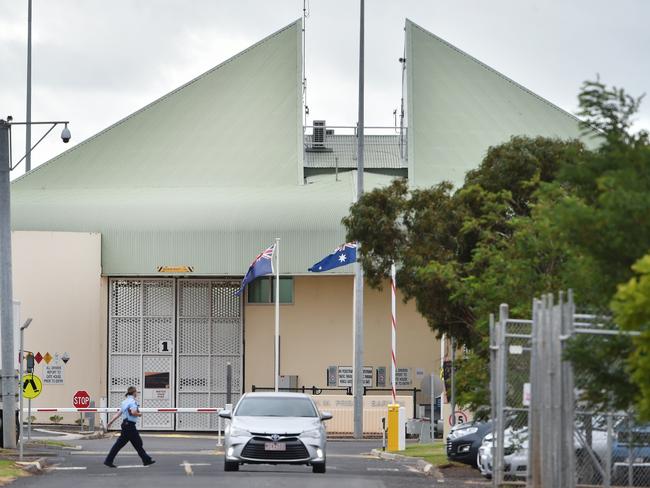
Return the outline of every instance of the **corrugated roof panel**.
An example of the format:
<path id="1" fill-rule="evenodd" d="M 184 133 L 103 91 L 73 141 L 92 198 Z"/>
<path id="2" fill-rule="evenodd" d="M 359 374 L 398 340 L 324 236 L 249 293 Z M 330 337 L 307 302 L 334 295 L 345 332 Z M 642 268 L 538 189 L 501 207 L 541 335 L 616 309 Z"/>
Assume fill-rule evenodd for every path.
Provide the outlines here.
<path id="1" fill-rule="evenodd" d="M 302 183 L 301 78 L 301 23 L 300 19 L 200 76 L 35 169 L 12 184 L 14 193 L 26 189 L 104 188 L 230 186 L 240 184 L 263 186 Z"/>
<path id="2" fill-rule="evenodd" d="M 465 173 L 479 165 L 489 147 L 505 142 L 513 135 L 542 136 L 564 138 L 582 138 L 578 119 L 407 19 L 406 27 L 409 158 L 409 181 L 416 186 L 429 186 L 446 179 L 459 186 L 463 183 Z M 586 143 L 593 146 L 596 142 L 589 138 Z"/>
<path id="3" fill-rule="evenodd" d="M 304 156 L 304 168 L 334 168 L 338 165 L 339 169 L 357 168 L 357 137 L 353 135 L 327 135 L 324 146 L 332 151 L 318 151 L 310 150 L 313 146 L 311 133 L 304 136 L 305 151 Z M 371 135 L 364 135 L 364 167 L 372 169 L 398 169 L 407 167 L 406 156 L 406 144 L 401 139 L 399 134 L 383 135 Z"/>
<path id="4" fill-rule="evenodd" d="M 268 186 L 264 188 L 235 186 L 226 188 L 184 188 L 63 189 L 46 191 L 24 190 L 13 196 L 12 215 L 14 230 L 89 231 L 102 233 L 102 266 L 104 275 L 155 275 L 158 267 L 166 265 L 186 265 L 194 267 L 194 275 L 243 275 L 254 257 L 277 237 L 281 237 L 282 273 L 293 274 L 307 273 L 307 268 L 345 241 L 345 231 L 340 221 L 348 212 L 355 191 L 354 172 L 339 175 L 339 182 L 331 174 L 310 178 L 305 185 Z M 388 184 L 393 178 L 366 173 L 365 181 L 368 189 Z M 342 267 L 332 272 L 352 274 L 352 267 Z"/>

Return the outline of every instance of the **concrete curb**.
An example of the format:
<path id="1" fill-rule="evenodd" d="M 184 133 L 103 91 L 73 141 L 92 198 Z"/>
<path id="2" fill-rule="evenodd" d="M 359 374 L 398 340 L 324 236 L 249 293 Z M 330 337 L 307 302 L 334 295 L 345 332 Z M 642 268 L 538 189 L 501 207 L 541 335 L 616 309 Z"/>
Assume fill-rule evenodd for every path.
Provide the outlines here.
<path id="1" fill-rule="evenodd" d="M 45 457 L 40 457 L 33 461 L 25 462 L 16 461 L 15 464 L 21 467 L 25 471 L 31 474 L 40 474 L 44 473 L 46 469 L 49 464 L 49 460 Z"/>
<path id="2" fill-rule="evenodd" d="M 65 432 L 47 429 L 42 429 L 34 429 L 35 432 L 40 432 L 42 433 L 55 435 L 58 436 L 54 438 L 46 436 L 32 436 L 32 439 L 37 441 L 50 440 L 61 441 L 82 440 L 86 440 L 99 439 L 104 437 L 105 432 L 101 429 L 89 434 Z"/>
<path id="3" fill-rule="evenodd" d="M 372 449 L 371 454 L 381 459 L 396 461 L 416 461 L 415 468 L 427 476 L 435 476 L 440 478 L 441 474 L 435 466 L 424 460 L 395 453 L 391 453 L 376 449 Z"/>

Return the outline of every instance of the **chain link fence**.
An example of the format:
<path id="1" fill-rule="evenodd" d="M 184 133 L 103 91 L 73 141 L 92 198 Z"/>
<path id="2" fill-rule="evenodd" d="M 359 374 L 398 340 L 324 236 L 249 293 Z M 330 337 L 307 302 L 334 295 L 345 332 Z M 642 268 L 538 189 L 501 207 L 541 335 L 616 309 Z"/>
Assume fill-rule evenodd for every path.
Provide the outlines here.
<path id="1" fill-rule="evenodd" d="M 616 410 L 616 398 L 606 398 L 612 393 L 602 392 L 603 398 L 589 398 L 583 386 L 609 378 L 595 378 L 588 368 L 576 368 L 565 356 L 574 341 L 582 341 L 591 348 L 595 359 L 615 341 L 628 341 L 639 333 L 621 331 L 605 315 L 577 313 L 571 292 L 555 299 L 550 294 L 534 300 L 531 320 L 510 318 L 507 304 L 501 306 L 498 318 L 490 317 L 490 328 L 492 415 L 496 422 L 493 434 L 486 437 L 481 450 L 483 469 L 491 472 L 494 486 L 504 486 L 515 483 L 537 488 L 572 488 L 578 486 L 650 486 L 650 424 L 639 423 L 633 413 Z M 625 358 L 611 357 L 613 366 Z"/>

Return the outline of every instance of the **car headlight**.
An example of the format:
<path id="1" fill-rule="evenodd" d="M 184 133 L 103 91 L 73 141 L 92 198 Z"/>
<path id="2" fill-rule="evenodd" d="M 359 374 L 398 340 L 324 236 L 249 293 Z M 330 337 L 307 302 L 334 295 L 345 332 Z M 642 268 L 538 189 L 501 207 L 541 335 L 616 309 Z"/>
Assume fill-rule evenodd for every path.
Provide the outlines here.
<path id="1" fill-rule="evenodd" d="M 467 427 L 469 428 L 465 428 L 457 430 L 451 433 L 450 434 L 450 438 L 455 439 L 453 438 L 458 438 L 473 434 L 477 432 L 478 431 L 478 427 Z"/>
<path id="2" fill-rule="evenodd" d="M 303 432 L 300 437 L 311 438 L 315 438 L 317 439 L 321 437 L 321 433 L 320 429 L 311 429 L 313 430 L 308 430 Z"/>
<path id="3" fill-rule="evenodd" d="M 229 434 L 234 437 L 246 436 L 250 436 L 250 432 L 240 428 L 234 427 L 231 426 Z"/>

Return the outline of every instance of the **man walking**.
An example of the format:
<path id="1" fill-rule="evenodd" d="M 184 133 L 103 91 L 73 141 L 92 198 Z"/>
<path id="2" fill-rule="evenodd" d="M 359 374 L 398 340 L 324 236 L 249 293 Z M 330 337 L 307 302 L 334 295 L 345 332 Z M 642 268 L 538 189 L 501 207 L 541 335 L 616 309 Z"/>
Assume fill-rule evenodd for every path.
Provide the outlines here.
<path id="1" fill-rule="evenodd" d="M 155 463 L 143 448 L 143 443 L 136 427 L 137 418 L 142 416 L 139 410 L 139 406 L 136 400 L 137 394 L 136 387 L 132 386 L 127 389 L 126 398 L 121 404 L 121 410 L 111 420 L 107 425 L 107 429 L 121 416 L 123 419 L 121 426 L 121 434 L 111 449 L 104 462 L 107 467 L 115 468 L 114 460 L 119 451 L 130 441 L 141 458 L 144 465 L 147 466 Z"/>

